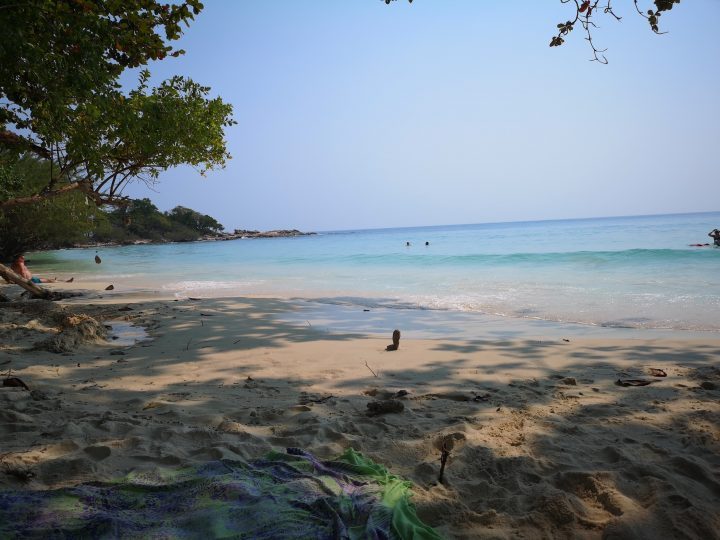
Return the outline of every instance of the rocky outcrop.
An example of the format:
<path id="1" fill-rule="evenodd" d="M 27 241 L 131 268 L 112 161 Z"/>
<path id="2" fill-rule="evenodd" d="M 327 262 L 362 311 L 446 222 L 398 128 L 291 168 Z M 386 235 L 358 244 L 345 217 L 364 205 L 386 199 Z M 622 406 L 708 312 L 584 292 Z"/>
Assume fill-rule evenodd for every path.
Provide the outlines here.
<path id="1" fill-rule="evenodd" d="M 307 236 L 316 233 L 306 233 L 299 231 L 296 229 L 282 229 L 277 231 L 267 231 L 263 232 L 253 231 L 246 231 L 236 230 L 235 234 L 240 233 L 240 237 L 251 238 L 284 238 L 290 236 Z"/>
<path id="2" fill-rule="evenodd" d="M 202 240 L 231 240 L 245 238 L 268 238 L 291 237 L 314 235 L 318 233 L 310 232 L 302 232 L 296 229 L 288 230 L 274 230 L 261 232 L 256 230 L 245 230 L 237 229 L 232 233 L 221 233 L 216 236 L 211 236 L 203 237 Z"/>

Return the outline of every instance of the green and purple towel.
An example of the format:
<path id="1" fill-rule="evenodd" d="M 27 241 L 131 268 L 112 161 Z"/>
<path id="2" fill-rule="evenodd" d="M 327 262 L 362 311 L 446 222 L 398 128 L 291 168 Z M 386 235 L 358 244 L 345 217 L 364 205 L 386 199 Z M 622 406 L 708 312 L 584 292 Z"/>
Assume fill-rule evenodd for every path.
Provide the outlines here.
<path id="1" fill-rule="evenodd" d="M 384 467 L 348 448 L 337 460 L 321 461 L 305 451 L 290 448 L 286 454 L 272 452 L 264 458 L 250 462 L 224 460 L 179 470 L 134 474 L 119 482 L 82 484 L 74 487 L 48 491 L 0 491 L 0 538 L 44 539 L 107 538 L 233 538 L 266 539 L 298 538 L 317 539 L 343 538 L 352 539 L 439 539 L 440 535 L 419 520 L 409 499 L 410 483 L 390 474 Z"/>

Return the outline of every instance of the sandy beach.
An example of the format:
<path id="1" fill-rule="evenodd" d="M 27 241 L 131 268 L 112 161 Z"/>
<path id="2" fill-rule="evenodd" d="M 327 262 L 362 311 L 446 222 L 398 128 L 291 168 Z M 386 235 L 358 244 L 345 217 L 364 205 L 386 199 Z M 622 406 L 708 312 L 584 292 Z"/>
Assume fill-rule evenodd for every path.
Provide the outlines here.
<path id="1" fill-rule="evenodd" d="M 475 540 L 720 540 L 720 207 L 718 201 L 720 118 L 720 33 L 710 11 L 720 3 L 672 0 L 515 2 L 376 0 L 326 2 L 23 0 L 0 6 L 0 540 L 330 540 Z"/>
<path id="2" fill-rule="evenodd" d="M 332 331 L 310 320 L 300 323 L 287 322 L 299 301 L 267 298 L 161 299 L 96 291 L 64 302 L 18 301 L 0 306 L 0 370 L 21 380 L 30 388 L 0 387 L 0 485 L 1 489 L 40 490 L 121 477 L 131 472 L 195 464 L 218 459 L 254 459 L 275 448 L 298 447 L 329 459 L 351 446 L 414 484 L 413 497 L 419 517 L 447 538 L 720 538 L 720 338 L 716 335 L 657 338 L 641 330 L 622 338 L 585 336 L 497 338 L 478 329 L 475 339 L 402 337 L 398 351 L 386 351 L 393 328 L 385 334 Z M 32 347 L 58 334 L 57 317 L 83 313 L 110 327 L 108 335 L 57 353 Z M 390 399 L 402 404 L 402 411 L 369 416 L 368 404 Z M 442 484 L 438 482 L 441 446 L 453 441 Z M 651 380 L 647 386 L 619 386 L 617 380 Z"/>

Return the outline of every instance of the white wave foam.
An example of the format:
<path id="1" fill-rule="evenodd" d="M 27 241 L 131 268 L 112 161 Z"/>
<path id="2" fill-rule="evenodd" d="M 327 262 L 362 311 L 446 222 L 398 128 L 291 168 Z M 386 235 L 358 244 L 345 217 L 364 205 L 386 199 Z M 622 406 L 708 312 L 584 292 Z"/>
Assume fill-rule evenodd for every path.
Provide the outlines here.
<path id="1" fill-rule="evenodd" d="M 174 292 L 176 296 L 189 293 L 210 293 L 214 291 L 229 291 L 248 292 L 249 289 L 254 289 L 264 281 L 212 281 L 186 280 L 162 284 L 161 289 Z"/>

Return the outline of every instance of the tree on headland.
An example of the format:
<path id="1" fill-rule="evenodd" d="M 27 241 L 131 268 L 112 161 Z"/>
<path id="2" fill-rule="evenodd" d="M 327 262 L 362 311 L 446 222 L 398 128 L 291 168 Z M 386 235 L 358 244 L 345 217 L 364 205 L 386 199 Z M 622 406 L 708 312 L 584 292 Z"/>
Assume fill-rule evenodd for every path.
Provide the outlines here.
<path id="1" fill-rule="evenodd" d="M 107 215 L 108 219 L 107 224 L 95 231 L 93 235 L 93 239 L 100 242 L 115 242 L 126 243 L 139 240 L 162 241 L 174 231 L 173 223 L 147 198 L 130 200 L 125 204 L 109 211 Z M 187 240 L 196 239 L 189 231 L 183 230 L 171 239 L 176 240 Z"/>
<path id="2" fill-rule="evenodd" d="M 8 170 L 12 160 L 24 155 L 33 155 L 47 163 L 47 173 L 43 182 L 17 186 L 18 177 L 0 173 L 0 209 L 36 204 L 72 193 L 79 193 L 85 201 L 99 205 L 124 203 L 123 189 L 131 181 L 155 182 L 161 171 L 182 164 L 191 165 L 201 172 L 223 167 L 229 156 L 224 138 L 224 129 L 232 124 L 232 106 L 209 96 L 210 89 L 178 75 L 150 89 L 148 70 L 140 71 L 138 87 L 127 92 L 122 87 L 118 79 L 127 68 L 140 68 L 149 62 L 183 54 L 168 44 L 181 36 L 183 25 L 188 25 L 203 7 L 199 0 L 185 0 L 170 4 L 148 0 L 24 0 L 19 2 L 5 1 L 0 4 L 0 157 L 0 169 Z"/>
<path id="3" fill-rule="evenodd" d="M 597 28 L 595 21 L 600 14 L 610 17 L 617 21 L 621 20 L 620 16 L 616 14 L 612 5 L 612 0 L 560 0 L 561 4 L 569 4 L 574 10 L 571 14 L 571 18 L 566 21 L 557 24 L 557 34 L 553 36 L 550 42 L 550 48 L 562 45 L 567 37 L 574 28 L 580 26 L 585 34 L 585 39 L 591 48 L 593 56 L 591 60 L 605 64 L 609 63 L 604 55 L 605 49 L 598 49 L 593 40 L 593 30 Z M 632 0 L 637 13 L 646 19 L 652 31 L 657 34 L 661 34 L 659 27 L 659 20 L 663 12 L 671 10 L 674 4 L 679 4 L 681 0 L 653 0 L 656 9 L 642 10 L 639 4 L 639 0 Z M 387 5 L 397 0 L 383 0 Z M 410 4 L 414 0 L 408 0 Z"/>
<path id="4" fill-rule="evenodd" d="M 166 242 L 164 241 L 181 242 L 198 240 L 203 236 L 214 236 L 218 234 L 224 229 L 223 225 L 210 216 L 202 214 L 192 209 L 179 206 L 168 212 L 161 212 L 148 198 L 131 200 L 126 204 L 106 213 L 107 221 L 93 231 L 93 241 L 121 243 L 140 241 Z"/>
<path id="5" fill-rule="evenodd" d="M 210 235 L 217 234 L 224 230 L 224 226 L 208 215 L 204 215 L 192 209 L 181 206 L 177 206 L 167 214 L 170 219 L 175 222 L 183 225 L 197 232 L 202 235 Z"/>
<path id="6" fill-rule="evenodd" d="M 38 250 L 100 244 L 127 244 L 141 242 L 182 242 L 195 241 L 205 237 L 219 237 L 224 228 L 217 220 L 192 209 L 179 206 L 168 212 L 162 212 L 148 199 L 132 199 L 117 207 L 100 207 L 87 203 L 82 193 L 70 192 L 60 196 L 32 204 L 0 208 L 0 261 L 9 262 L 19 254 Z M 42 181 L 46 175 L 46 164 L 25 155 L 15 167 L 15 171 L 31 177 L 23 183 L 33 186 L 33 177 Z"/>

